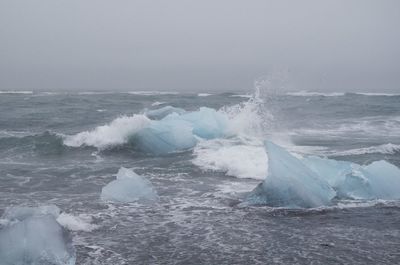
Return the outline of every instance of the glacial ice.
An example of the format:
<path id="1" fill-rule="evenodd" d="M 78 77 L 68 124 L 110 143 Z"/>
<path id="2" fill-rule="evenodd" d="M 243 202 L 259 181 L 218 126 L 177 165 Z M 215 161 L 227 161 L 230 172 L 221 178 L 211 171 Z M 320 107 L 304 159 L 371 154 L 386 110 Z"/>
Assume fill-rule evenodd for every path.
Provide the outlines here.
<path id="1" fill-rule="evenodd" d="M 271 206 L 301 208 L 308 208 L 321 206 L 330 204 L 331 199 L 335 197 L 335 192 L 327 182 L 306 166 L 298 159 L 281 147 L 267 140 L 265 144 L 268 155 L 268 174 L 264 181 L 250 194 L 247 201 L 252 204 L 266 204 Z"/>
<path id="2" fill-rule="evenodd" d="M 4 225 L 0 231 L 0 258 L 1 264 L 8 265 L 74 265 L 76 259 L 75 250 L 72 244 L 71 238 L 67 231 L 57 222 L 54 215 L 58 215 L 58 208 L 54 206 L 36 208 L 22 207 L 8 208 L 1 218 L 5 219 L 10 218 L 8 223 Z"/>
<path id="3" fill-rule="evenodd" d="M 192 132 L 192 127 L 189 123 L 179 119 L 173 119 L 171 118 L 167 120 L 164 119 L 160 121 L 151 121 L 149 126 L 141 130 L 135 135 L 132 137 L 132 141 L 137 148 L 145 152 L 160 155 L 188 149 L 192 148 L 196 145 L 197 141 Z"/>
<path id="4" fill-rule="evenodd" d="M 180 116 L 183 120 L 188 122 L 192 125 L 193 131 L 195 135 L 204 139 L 212 139 L 224 136 L 225 131 L 228 123 L 228 118 L 224 115 L 211 108 L 201 107 L 198 111 L 190 112 L 186 114 Z"/>
<path id="5" fill-rule="evenodd" d="M 175 113 L 169 115 L 158 121 L 151 121 L 150 125 L 142 129 L 131 138 L 136 147 L 145 152 L 160 155 L 193 148 L 197 142 L 197 137 L 204 139 L 211 139 L 224 136 L 226 125 L 228 121 L 227 117 L 212 109 L 203 107 L 198 111 L 189 112 L 179 115 Z"/>
<path id="6" fill-rule="evenodd" d="M 158 197 L 156 192 L 153 188 L 151 184 L 148 180 L 129 169 L 121 167 L 118 172 L 116 176 L 117 178 L 109 183 L 104 187 L 102 188 L 101 197 L 102 201 L 124 202 L 122 203 L 129 202 L 139 201 L 150 202 L 155 201 Z"/>
<path id="7" fill-rule="evenodd" d="M 173 113 L 180 114 L 182 114 L 186 112 L 185 110 L 181 108 L 177 108 L 172 106 L 164 106 L 164 107 L 157 109 L 153 110 L 149 110 L 145 113 L 147 117 L 153 120 L 158 120 L 162 119 L 167 116 Z"/>
<path id="8" fill-rule="evenodd" d="M 386 199 L 400 199 L 400 169 L 384 160 L 376 161 L 368 165 L 363 168 L 366 173 L 372 192 L 375 198 Z"/>
<path id="9" fill-rule="evenodd" d="M 400 198 L 400 169 L 384 160 L 380 161 L 376 161 L 368 165 L 364 166 L 358 164 L 345 161 L 338 161 L 331 159 L 321 158 L 312 156 L 302 159 L 303 163 L 316 173 L 327 180 L 332 187 L 336 190 L 339 198 L 366 199 L 396 199 Z"/>

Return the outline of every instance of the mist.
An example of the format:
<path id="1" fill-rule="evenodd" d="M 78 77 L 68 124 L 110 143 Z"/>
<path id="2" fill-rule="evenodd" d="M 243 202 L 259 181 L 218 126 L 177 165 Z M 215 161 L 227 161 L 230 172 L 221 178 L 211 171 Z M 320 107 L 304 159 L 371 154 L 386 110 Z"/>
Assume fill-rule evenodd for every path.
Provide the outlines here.
<path id="1" fill-rule="evenodd" d="M 270 76 L 277 72 L 285 71 L 285 83 L 290 90 L 369 92 L 400 92 L 400 2 L 395 0 L 373 1 L 238 1 L 234 0 L 204 1 L 173 0 L 167 1 L 44 0 L 38 1 L 0 0 L 0 90 L 144 90 L 199 91 L 213 92 L 246 90 L 252 87 L 255 79 L 261 76 Z"/>

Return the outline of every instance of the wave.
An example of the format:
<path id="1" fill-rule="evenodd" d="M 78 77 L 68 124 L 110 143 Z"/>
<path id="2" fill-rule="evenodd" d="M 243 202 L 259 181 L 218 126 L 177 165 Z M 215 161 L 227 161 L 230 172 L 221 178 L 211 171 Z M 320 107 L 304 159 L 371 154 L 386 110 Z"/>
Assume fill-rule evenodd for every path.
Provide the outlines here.
<path id="1" fill-rule="evenodd" d="M 363 137 L 366 135 L 376 138 L 389 137 L 400 137 L 400 116 L 394 116 L 390 117 L 386 116 L 373 116 L 371 117 L 364 117 L 360 119 L 350 119 L 344 120 L 339 123 L 330 124 L 328 123 L 324 124 L 323 127 L 305 128 L 296 129 L 290 133 L 293 135 L 303 135 L 316 137 L 320 137 L 320 136 L 337 138 L 353 136 L 355 135 Z"/>
<path id="2" fill-rule="evenodd" d="M 151 106 L 157 106 L 161 105 L 166 104 L 166 102 L 162 102 L 156 101 L 152 103 Z"/>
<path id="3" fill-rule="evenodd" d="M 341 156 L 361 155 L 366 154 L 394 154 L 400 152 L 400 145 L 399 145 L 388 143 L 389 144 L 384 144 L 380 145 L 367 147 L 363 148 L 352 149 L 344 151 L 339 152 L 335 152 L 334 155 Z"/>
<path id="4" fill-rule="evenodd" d="M 392 93 L 369 92 L 316 92 L 303 90 L 301 91 L 287 92 L 286 95 L 293 96 L 301 96 L 308 97 L 317 96 L 332 97 L 336 97 L 350 95 L 374 96 L 400 96 L 400 94 Z"/>
<path id="5" fill-rule="evenodd" d="M 123 116 L 118 118 L 114 120 L 109 124 L 101 126 L 96 127 L 94 130 L 81 132 L 75 135 L 65 137 L 64 142 L 65 145 L 73 147 L 86 146 L 93 146 L 102 149 L 127 143 L 130 137 L 143 128 L 150 124 L 150 120 L 146 116 L 137 114 L 132 116 Z"/>
<path id="6" fill-rule="evenodd" d="M 193 154 L 194 152 L 195 158 L 191 161 L 195 165 L 206 171 L 216 171 L 225 173 L 227 175 L 239 178 L 247 178 L 263 180 L 267 174 L 268 165 L 267 162 L 267 155 L 262 145 L 262 142 L 251 140 L 240 141 L 229 139 L 217 139 L 213 140 L 200 142 L 195 148 Z"/>
<path id="7" fill-rule="evenodd" d="M 387 93 L 371 92 L 355 92 L 357 93 L 352 93 L 352 94 L 368 96 L 390 96 L 388 97 L 393 96 L 400 96 L 400 94 L 391 93 Z M 350 92 L 349 94 L 351 94 Z"/>
<path id="8" fill-rule="evenodd" d="M 33 91 L 22 91 L 17 90 L 13 91 L 0 91 L 0 94 L 33 94 Z"/>
<path id="9" fill-rule="evenodd" d="M 105 125 L 99 126 L 90 131 L 86 131 L 65 137 L 64 142 L 66 146 L 76 147 L 83 146 L 93 146 L 101 149 L 105 149 L 123 145 L 130 144 L 142 151 L 149 152 L 155 154 L 161 154 L 192 149 L 200 139 L 210 139 L 231 137 L 245 135 L 250 136 L 261 135 L 264 128 L 263 112 L 261 110 L 262 101 L 255 97 L 246 102 L 232 106 L 224 107 L 219 110 L 203 107 L 196 111 L 187 111 L 169 106 L 148 112 L 144 115 L 138 114 L 131 116 L 122 116 Z M 152 113 L 158 115 L 149 115 Z"/>
<path id="10" fill-rule="evenodd" d="M 343 96 L 347 94 L 343 92 L 334 92 L 328 93 L 318 92 L 300 91 L 296 91 L 298 92 L 287 92 L 286 95 L 295 96 L 319 96 L 332 97 Z"/>
<path id="11" fill-rule="evenodd" d="M 0 137 L 0 150 L 8 150 L 21 149 L 22 152 L 26 152 L 33 151 L 42 155 L 54 155 L 59 154 L 66 150 L 63 144 L 63 135 L 47 131 L 41 134 L 23 135 L 13 135 L 2 137 Z"/>
<path id="12" fill-rule="evenodd" d="M 253 95 L 249 94 L 233 94 L 235 95 L 230 95 L 230 97 L 234 97 L 247 98 L 249 99 L 253 97 Z"/>
<path id="13" fill-rule="evenodd" d="M 205 97 L 213 95 L 214 94 L 204 93 L 200 93 L 196 96 L 201 97 Z"/>
<path id="14" fill-rule="evenodd" d="M 136 95 L 148 96 L 159 95 L 178 95 L 179 93 L 180 92 L 170 91 L 130 91 L 125 93 Z"/>

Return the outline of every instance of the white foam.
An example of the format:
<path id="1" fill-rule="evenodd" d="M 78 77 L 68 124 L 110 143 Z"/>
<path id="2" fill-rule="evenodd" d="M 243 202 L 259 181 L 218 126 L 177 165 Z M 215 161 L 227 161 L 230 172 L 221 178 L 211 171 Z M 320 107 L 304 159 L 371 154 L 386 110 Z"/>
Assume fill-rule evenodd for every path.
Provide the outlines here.
<path id="1" fill-rule="evenodd" d="M 250 100 L 244 103 L 222 108 L 219 111 L 228 117 L 228 127 L 226 131 L 227 135 L 240 135 L 260 137 L 264 134 L 266 127 L 268 122 L 273 119 L 272 115 L 264 110 L 262 107 L 262 102 L 257 98 L 251 98 Z"/>
<path id="2" fill-rule="evenodd" d="M 235 94 L 230 96 L 231 97 L 236 97 L 247 98 L 251 98 L 254 96 L 250 94 Z"/>
<path id="3" fill-rule="evenodd" d="M 216 140 L 202 141 L 195 147 L 194 152 L 195 157 L 191 162 L 204 170 L 211 170 L 223 172 L 227 175 L 242 178 L 249 178 L 263 180 L 267 174 L 267 155 L 261 143 L 255 144 L 256 143 L 239 144 L 227 139 L 214 139 Z"/>
<path id="4" fill-rule="evenodd" d="M 210 96 L 213 94 L 205 93 L 200 93 L 199 92 L 198 97 L 205 97 Z"/>
<path id="5" fill-rule="evenodd" d="M 91 216 L 82 214 L 83 215 L 76 216 L 65 213 L 61 213 L 56 219 L 58 223 L 67 229 L 73 231 L 81 231 L 90 232 L 99 227 L 95 224 L 91 224 L 92 220 Z"/>
<path id="6" fill-rule="evenodd" d="M 17 91 L 0 91 L 0 94 L 33 94 L 33 91 L 21 91 L 15 90 Z"/>
<path id="7" fill-rule="evenodd" d="M 367 92 L 358 92 L 354 94 L 369 96 L 400 96 L 400 94 L 390 93 L 383 93 Z"/>
<path id="8" fill-rule="evenodd" d="M 141 95 L 145 96 L 158 95 L 175 95 L 179 94 L 179 92 L 169 91 L 129 91 L 128 94 Z"/>
<path id="9" fill-rule="evenodd" d="M 363 148 L 352 149 L 344 151 L 334 153 L 335 155 L 344 156 L 354 155 L 371 154 L 377 153 L 384 154 L 395 154 L 396 152 L 400 152 L 400 145 L 399 145 L 388 143 L 389 144 L 384 144 L 380 145 L 367 147 Z"/>
<path id="10" fill-rule="evenodd" d="M 123 116 L 113 120 L 110 124 L 96 127 L 93 131 L 86 131 L 70 136 L 66 136 L 64 140 L 64 144 L 68 146 L 77 147 L 85 145 L 89 146 L 93 146 L 101 149 L 126 143 L 130 137 L 143 128 L 149 125 L 150 121 L 148 118 L 143 115 L 135 115 L 131 116 Z"/>
<path id="11" fill-rule="evenodd" d="M 167 103 L 165 102 L 161 102 L 157 101 L 153 103 L 152 102 L 151 106 L 157 106 L 162 105 Z"/>
<path id="12" fill-rule="evenodd" d="M 347 93 L 341 92 L 335 92 L 327 93 L 319 92 L 301 91 L 298 91 L 294 92 L 287 92 L 286 95 L 295 96 L 324 96 L 328 97 L 337 96 L 343 96 Z"/>

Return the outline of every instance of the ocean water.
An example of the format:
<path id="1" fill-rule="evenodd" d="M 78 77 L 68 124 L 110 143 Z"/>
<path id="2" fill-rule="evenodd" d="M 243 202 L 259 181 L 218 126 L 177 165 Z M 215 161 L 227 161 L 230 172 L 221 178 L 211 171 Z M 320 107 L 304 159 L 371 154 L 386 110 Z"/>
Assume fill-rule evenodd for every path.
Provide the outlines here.
<path id="1" fill-rule="evenodd" d="M 400 168 L 400 95 L 336 93 L 327 94 L 302 92 L 273 95 L 262 93 L 241 95 L 232 93 L 207 94 L 140 92 L 77 92 L 63 93 L 2 91 L 0 97 L 0 216 L 8 206 L 57 205 L 63 212 L 62 224 L 71 231 L 77 254 L 77 264 L 338 264 L 400 264 L 400 201 L 369 200 L 341 200 L 331 206 L 309 209 L 274 208 L 266 206 L 239 206 L 246 196 L 265 178 L 267 170 L 267 155 L 262 145 L 264 139 L 272 140 L 298 155 L 315 155 L 364 164 L 384 159 Z M 155 155 L 140 151 L 132 137 L 138 129 L 147 110 L 153 110 L 165 106 L 171 106 L 191 111 L 204 107 L 212 108 L 229 117 L 230 136 L 198 141 L 194 148 L 169 154 Z M 121 167 L 130 168 L 150 181 L 159 196 L 156 203 L 121 203 L 103 202 L 100 198 L 101 189 L 113 179 Z"/>

